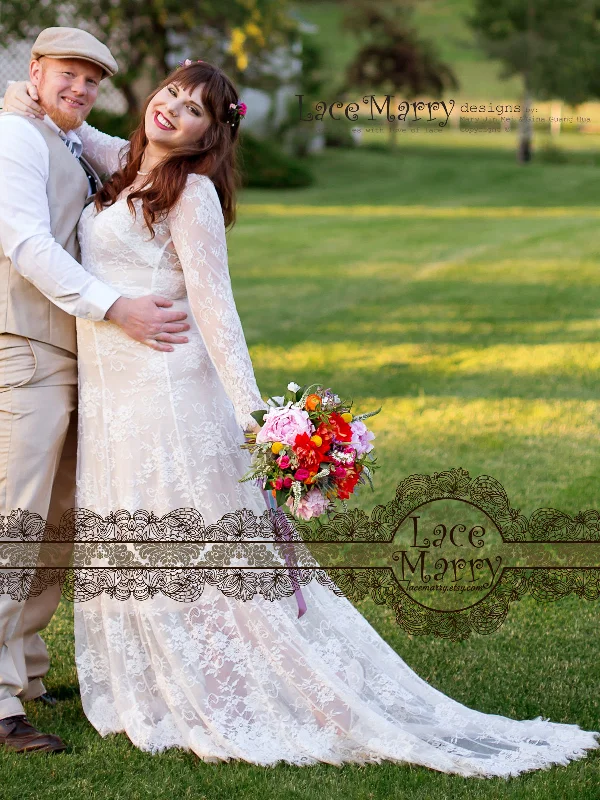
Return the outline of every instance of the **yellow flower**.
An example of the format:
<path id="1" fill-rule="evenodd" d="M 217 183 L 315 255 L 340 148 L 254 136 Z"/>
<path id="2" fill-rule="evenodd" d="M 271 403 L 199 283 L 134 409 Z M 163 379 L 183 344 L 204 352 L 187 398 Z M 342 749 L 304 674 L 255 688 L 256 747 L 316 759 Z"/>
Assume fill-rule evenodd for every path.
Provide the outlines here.
<path id="1" fill-rule="evenodd" d="M 316 434 L 311 437 L 311 441 L 312 441 L 318 446 L 316 447 L 320 447 L 322 443 L 322 438 L 318 435 Z"/>
<path id="2" fill-rule="evenodd" d="M 246 34 L 239 28 L 233 28 L 231 35 L 231 41 L 229 47 L 229 52 L 236 55 L 243 53 L 243 44 L 246 38 Z"/>
<path id="3" fill-rule="evenodd" d="M 353 414 L 349 412 L 345 412 L 341 414 L 342 419 L 346 422 L 349 423 L 351 422 L 353 418 Z"/>
<path id="4" fill-rule="evenodd" d="M 253 22 L 249 21 L 245 26 L 245 30 L 248 36 L 252 36 L 263 47 L 265 43 L 264 37 L 259 27 Z"/>
<path id="5" fill-rule="evenodd" d="M 274 454 L 278 454 L 284 447 L 284 443 L 280 442 L 274 442 L 271 447 L 272 451 Z"/>
<path id="6" fill-rule="evenodd" d="M 237 68 L 241 71 L 245 70 L 248 64 L 248 58 L 245 53 L 241 53 L 237 55 L 236 62 Z"/>

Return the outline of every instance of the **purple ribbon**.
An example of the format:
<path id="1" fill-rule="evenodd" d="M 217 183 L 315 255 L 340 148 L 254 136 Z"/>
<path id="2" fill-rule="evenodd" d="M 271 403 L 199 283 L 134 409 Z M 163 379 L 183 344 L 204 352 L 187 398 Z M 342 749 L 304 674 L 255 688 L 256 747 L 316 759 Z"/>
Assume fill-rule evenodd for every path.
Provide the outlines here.
<path id="1" fill-rule="evenodd" d="M 284 556 L 296 598 L 298 607 L 298 619 L 308 610 L 297 579 L 294 567 L 295 563 L 285 547 Z M 285 513 L 282 510 L 275 516 L 281 520 L 281 526 L 280 524 L 281 533 L 285 541 L 291 541 L 292 537 L 292 531 Z M 268 508 L 278 511 L 279 509 L 271 492 L 261 488 Z"/>

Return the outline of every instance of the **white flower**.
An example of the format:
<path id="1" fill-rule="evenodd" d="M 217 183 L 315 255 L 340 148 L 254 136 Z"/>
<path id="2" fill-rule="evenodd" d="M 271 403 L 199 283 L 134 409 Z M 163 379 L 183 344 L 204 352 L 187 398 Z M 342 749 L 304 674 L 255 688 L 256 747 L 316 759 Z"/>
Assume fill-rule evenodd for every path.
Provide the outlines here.
<path id="1" fill-rule="evenodd" d="M 284 401 L 284 396 L 274 396 L 266 401 L 268 406 L 274 407 L 278 407 L 283 405 Z M 287 405 L 292 404 L 289 400 Z"/>
<path id="2" fill-rule="evenodd" d="M 287 389 L 291 391 L 298 391 L 301 387 L 296 383 L 292 381 L 287 385 Z"/>

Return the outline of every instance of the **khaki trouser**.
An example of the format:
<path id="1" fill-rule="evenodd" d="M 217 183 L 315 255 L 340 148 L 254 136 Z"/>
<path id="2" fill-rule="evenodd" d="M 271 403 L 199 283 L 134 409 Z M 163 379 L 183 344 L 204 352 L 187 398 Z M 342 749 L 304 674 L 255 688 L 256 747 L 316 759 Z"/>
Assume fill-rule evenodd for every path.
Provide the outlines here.
<path id="1" fill-rule="evenodd" d="M 0 333 L 0 515 L 8 516 L 14 508 L 34 512 L 57 527 L 64 511 L 75 507 L 75 485 L 77 414 L 77 356 L 71 352 L 40 341 L 9 333 Z M 48 650 L 38 632 L 47 626 L 60 601 L 60 583 L 47 587 L 40 595 L 18 601 L 5 594 L 0 596 L 0 719 L 25 712 L 20 700 L 33 699 L 46 691 L 42 681 L 49 668 Z"/>

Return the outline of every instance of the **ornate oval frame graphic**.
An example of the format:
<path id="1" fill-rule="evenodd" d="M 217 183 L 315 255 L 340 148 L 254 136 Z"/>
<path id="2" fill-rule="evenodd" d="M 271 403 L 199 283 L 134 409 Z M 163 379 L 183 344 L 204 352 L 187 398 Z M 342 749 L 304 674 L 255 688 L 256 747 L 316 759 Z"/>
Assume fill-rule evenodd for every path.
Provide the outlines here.
<path id="1" fill-rule="evenodd" d="M 528 518 L 511 506 L 502 484 L 490 475 L 472 477 L 461 467 L 437 473 L 410 475 L 398 484 L 393 500 L 374 507 L 370 514 L 358 509 L 335 513 L 325 520 L 299 521 L 282 509 L 267 509 L 259 516 L 244 508 L 225 515 L 215 524 L 205 525 L 202 515 L 193 508 L 177 509 L 158 519 L 151 511 L 117 511 L 104 518 L 87 509 L 71 509 L 63 514 L 58 527 L 47 524 L 40 516 L 18 508 L 0 519 L 0 592 L 20 601 L 42 592 L 49 585 L 60 583 L 63 596 L 77 603 L 103 593 L 117 599 L 149 599 L 160 593 L 185 603 L 199 599 L 206 585 L 212 585 L 228 596 L 246 602 L 259 595 L 273 601 L 296 594 L 314 580 L 355 603 L 367 597 L 392 609 L 398 624 L 409 634 L 461 640 L 475 632 L 486 636 L 497 630 L 506 619 L 511 604 L 529 593 L 539 601 L 552 601 L 574 593 L 582 599 L 597 600 L 600 594 L 600 513 L 592 508 L 572 516 L 552 508 L 539 508 Z M 459 608 L 441 609 L 416 599 L 397 573 L 397 544 L 400 528 L 418 510 L 441 501 L 469 504 L 486 517 L 495 528 L 493 549 L 500 561 L 488 592 Z M 461 541 L 448 539 L 454 547 L 466 545 L 464 528 Z M 481 532 L 471 534 L 472 543 L 482 539 Z"/>

